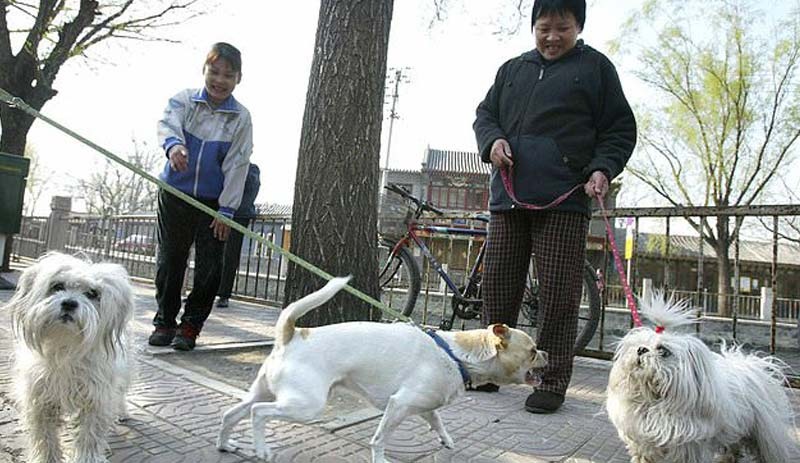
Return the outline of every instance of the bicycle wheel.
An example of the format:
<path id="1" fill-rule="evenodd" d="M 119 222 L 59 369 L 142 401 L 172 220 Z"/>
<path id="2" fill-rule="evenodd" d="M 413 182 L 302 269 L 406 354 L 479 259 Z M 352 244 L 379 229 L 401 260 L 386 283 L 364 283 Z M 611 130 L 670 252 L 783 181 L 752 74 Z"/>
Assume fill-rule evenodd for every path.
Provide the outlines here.
<path id="1" fill-rule="evenodd" d="M 407 247 L 401 247 L 394 254 L 389 255 L 396 244 L 390 240 L 382 239 L 379 243 L 379 282 L 381 293 L 381 301 L 388 306 L 399 311 L 406 316 L 410 316 L 414 309 L 421 287 L 420 273 L 416 262 Z"/>
<path id="2" fill-rule="evenodd" d="M 596 273 L 592 266 L 587 261 L 584 267 L 583 278 L 583 287 L 582 302 L 579 308 L 577 334 L 574 348 L 576 352 L 584 350 L 593 337 L 598 326 L 601 314 L 599 289 L 598 291 Z M 521 312 L 532 327 L 538 327 L 539 305 L 539 295 L 538 282 L 534 270 L 531 270 L 523 296 Z"/>
<path id="3" fill-rule="evenodd" d="M 584 266 L 582 301 L 587 301 L 585 304 L 582 302 L 579 311 L 578 328 L 575 345 L 575 352 L 579 352 L 585 349 L 593 337 L 599 324 L 601 313 L 601 300 L 597 283 L 597 277 L 594 269 L 587 261 Z"/>

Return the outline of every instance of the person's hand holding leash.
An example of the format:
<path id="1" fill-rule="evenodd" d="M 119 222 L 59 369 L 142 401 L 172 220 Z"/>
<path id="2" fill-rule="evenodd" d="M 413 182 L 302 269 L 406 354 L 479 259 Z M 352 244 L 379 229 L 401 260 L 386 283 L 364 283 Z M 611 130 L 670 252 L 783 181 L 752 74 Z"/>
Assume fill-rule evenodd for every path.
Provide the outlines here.
<path id="1" fill-rule="evenodd" d="M 594 171 L 587 182 L 584 187 L 585 193 L 590 197 L 598 198 L 598 201 L 603 200 L 608 191 L 609 185 L 608 177 L 601 171 Z"/>
<path id="2" fill-rule="evenodd" d="M 230 227 L 221 221 L 214 219 L 208 227 L 213 229 L 213 236 L 218 240 L 222 241 L 226 241 L 230 232 Z"/>
<path id="3" fill-rule="evenodd" d="M 188 170 L 188 151 L 186 147 L 182 145 L 174 145 L 169 149 L 168 156 L 171 168 L 178 172 L 182 172 Z"/>
<path id="4" fill-rule="evenodd" d="M 493 165 L 498 168 L 505 168 L 513 166 L 512 154 L 510 146 L 507 140 L 499 138 L 493 142 L 490 152 L 490 159 Z"/>

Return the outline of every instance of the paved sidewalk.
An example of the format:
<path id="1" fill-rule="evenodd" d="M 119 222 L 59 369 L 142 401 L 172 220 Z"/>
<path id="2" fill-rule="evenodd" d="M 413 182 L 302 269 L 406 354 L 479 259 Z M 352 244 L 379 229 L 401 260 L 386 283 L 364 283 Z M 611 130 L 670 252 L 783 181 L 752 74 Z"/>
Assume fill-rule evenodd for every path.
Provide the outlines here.
<path id="1" fill-rule="evenodd" d="M 595 462 L 610 463 L 630 461 L 603 409 L 604 392 L 610 363 L 578 358 L 566 403 L 558 413 L 551 415 L 535 415 L 525 412 L 522 405 L 529 391 L 527 387 L 505 387 L 495 394 L 471 392 L 441 411 L 443 419 L 456 444 L 453 450 L 443 449 L 435 436 L 419 418 L 408 419 L 394 435 L 387 449 L 387 459 L 394 462 L 501 462 L 526 463 L 558 461 L 578 463 Z M 137 311 L 134 326 L 136 345 L 140 348 L 138 377 L 129 395 L 132 420 L 116 426 L 111 435 L 112 462 L 237 462 L 254 461 L 248 419 L 240 423 L 233 437 L 245 446 L 234 454 L 216 452 L 214 445 L 221 413 L 234 404 L 244 391 L 227 383 L 205 377 L 166 361 L 167 356 L 184 355 L 168 349 L 145 346 L 155 305 L 152 286 L 136 285 Z M 268 440 L 276 450 L 276 462 L 370 462 L 369 442 L 379 420 L 379 413 L 372 408 L 364 408 L 307 425 L 271 422 L 267 431 Z M 268 342 L 279 310 L 252 304 L 233 301 L 230 308 L 214 310 L 199 341 L 198 351 L 258 345 Z M 12 295 L 11 291 L 0 291 L 0 463 L 24 462 L 24 441 L 13 406 L 9 399 L 10 328 L 8 311 L 2 307 Z M 795 410 L 800 409 L 800 403 L 795 399 Z"/>

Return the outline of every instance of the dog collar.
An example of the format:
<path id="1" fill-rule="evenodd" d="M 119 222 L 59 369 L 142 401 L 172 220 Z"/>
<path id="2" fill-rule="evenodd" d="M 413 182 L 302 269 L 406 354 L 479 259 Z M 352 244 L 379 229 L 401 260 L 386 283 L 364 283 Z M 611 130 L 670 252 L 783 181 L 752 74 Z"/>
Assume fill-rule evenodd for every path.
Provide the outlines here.
<path id="1" fill-rule="evenodd" d="M 465 385 L 471 384 L 471 380 L 470 376 L 463 363 L 453 354 L 452 350 L 445 340 L 438 336 L 434 330 L 429 329 L 425 331 L 435 342 L 440 348 L 444 350 L 451 359 L 456 363 Z"/>

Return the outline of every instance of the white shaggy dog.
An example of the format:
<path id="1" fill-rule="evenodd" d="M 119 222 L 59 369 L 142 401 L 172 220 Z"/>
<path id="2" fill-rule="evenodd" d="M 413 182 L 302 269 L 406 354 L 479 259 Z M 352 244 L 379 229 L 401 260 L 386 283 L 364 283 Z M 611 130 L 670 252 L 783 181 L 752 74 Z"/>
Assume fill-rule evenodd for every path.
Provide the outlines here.
<path id="1" fill-rule="evenodd" d="M 83 463 L 105 462 L 107 449 L 106 435 L 116 417 L 127 417 L 125 397 L 132 375 L 127 329 L 133 313 L 133 297 L 127 273 L 121 266 L 114 264 L 94 264 L 78 258 L 58 253 L 50 253 L 24 271 L 20 278 L 17 292 L 9 303 L 16 347 L 14 357 L 14 393 L 30 443 L 29 461 L 46 463 L 61 462 L 63 457 L 60 440 L 61 427 L 66 421 L 74 426 L 74 450 L 67 461 Z"/>
<path id="2" fill-rule="evenodd" d="M 787 462 L 796 455 L 797 445 L 790 434 L 793 430 L 792 408 L 784 384 L 783 364 L 775 358 L 743 354 L 739 348 L 722 345 L 721 354 L 715 353 L 692 334 L 676 332 L 674 328 L 696 322 L 685 301 L 667 300 L 658 292 L 650 301 L 646 301 L 642 313 L 660 328 L 639 327 L 632 330 L 622 339 L 616 351 L 608 385 L 606 409 L 621 438 L 627 446 L 632 463 L 678 463 L 735 462 L 745 449 L 761 463 Z"/>
<path id="3" fill-rule="evenodd" d="M 385 443 L 392 431 L 409 415 L 419 415 L 428 422 L 445 446 L 452 447 L 453 443 L 436 410 L 462 394 L 467 376 L 474 385 L 489 382 L 500 384 L 534 382 L 535 375 L 530 370 L 546 366 L 547 354 L 537 350 L 534 341 L 524 332 L 499 324 L 484 329 L 459 332 L 438 332 L 439 339 L 451 350 L 452 356 L 428 334 L 409 324 L 386 324 L 370 322 L 352 322 L 314 328 L 295 328 L 295 321 L 304 314 L 329 300 L 347 283 L 348 278 L 335 278 L 320 290 L 293 303 L 282 311 L 276 326 L 276 343 L 242 402 L 224 413 L 217 443 L 219 450 L 234 451 L 237 444 L 228 438 L 235 424 L 250 413 L 252 421 L 254 447 L 258 458 L 272 459 L 271 451 L 265 441 L 265 423 L 271 419 L 307 422 L 318 417 L 323 411 L 332 386 L 341 386 L 360 394 L 385 413 L 371 441 L 373 462 L 383 462 Z"/>

